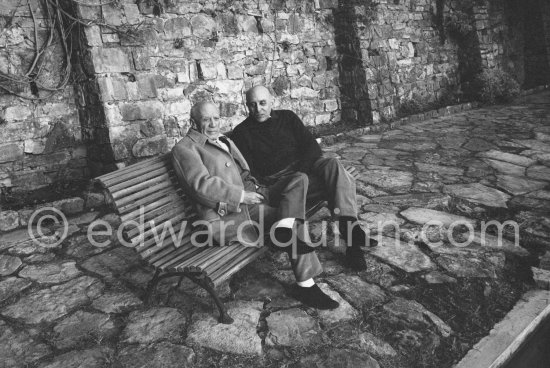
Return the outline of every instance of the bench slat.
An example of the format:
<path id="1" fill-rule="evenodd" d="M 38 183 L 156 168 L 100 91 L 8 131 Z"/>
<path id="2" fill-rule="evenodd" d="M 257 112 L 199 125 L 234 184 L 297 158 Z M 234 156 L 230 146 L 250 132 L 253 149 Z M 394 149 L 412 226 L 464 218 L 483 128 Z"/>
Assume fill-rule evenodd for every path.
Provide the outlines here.
<path id="1" fill-rule="evenodd" d="M 148 194 L 157 190 L 163 189 L 163 187 L 174 187 L 174 183 L 173 183 L 169 174 L 164 174 L 160 176 L 146 181 L 145 181 L 134 186 L 123 189 L 113 194 L 113 198 L 115 199 L 117 206 L 121 206 L 131 201 L 142 197 Z"/>
<path id="2" fill-rule="evenodd" d="M 209 255 L 217 252 L 221 250 L 220 247 L 203 247 L 202 251 L 200 253 L 196 254 L 192 257 L 186 259 L 179 263 L 177 267 L 181 269 L 188 265 L 199 261 L 206 258 Z"/>
<path id="3" fill-rule="evenodd" d="M 164 197 L 156 201 L 143 206 L 143 210 L 139 208 L 135 210 L 120 216 L 120 217 L 123 222 L 138 219 L 142 210 L 144 214 L 156 209 L 161 208 L 166 205 L 177 201 L 182 199 L 176 194 L 172 194 L 169 196 Z"/>
<path id="4" fill-rule="evenodd" d="M 182 269 L 181 267 L 177 266 L 174 268 L 176 269 L 188 272 L 199 272 L 205 270 L 207 267 L 216 262 L 226 255 L 235 251 L 231 249 L 225 249 L 212 254 L 212 255 L 207 258 L 200 261 L 196 261 L 194 265 L 190 265 Z M 232 246 L 226 246 L 222 248 L 230 248 L 237 247 L 234 245 Z"/>
<path id="5" fill-rule="evenodd" d="M 118 169 L 102 175 L 96 178 L 96 180 L 107 181 L 122 174 L 136 170 L 147 166 L 148 167 L 162 161 L 166 163 L 169 159 L 170 154 L 164 154 L 166 155 L 159 156 L 152 158 L 146 159 L 142 161 L 132 164 L 123 168 Z"/>
<path id="6" fill-rule="evenodd" d="M 153 222 L 155 226 L 160 224 L 180 214 L 185 215 L 186 219 L 191 219 L 195 216 L 194 209 L 190 209 L 189 207 L 177 206 L 168 206 L 164 209 L 160 211 L 156 211 L 147 215 L 144 215 L 143 229 L 139 229 L 138 227 L 134 227 L 124 233 L 128 239 L 132 239 L 138 236 L 141 231 L 145 232 L 151 229 L 151 222 Z"/>
<path id="7" fill-rule="evenodd" d="M 170 236 L 164 238 L 162 244 L 158 244 L 154 238 L 150 238 L 141 245 L 140 256 L 145 260 L 151 256 L 156 257 L 155 253 L 161 252 L 168 248 L 171 249 L 178 249 L 181 245 L 174 244 L 174 239 Z M 186 234 L 188 235 L 183 236 L 181 241 L 185 245 L 190 237 L 190 234 Z M 149 260 L 150 262 L 153 260 Z"/>
<path id="8" fill-rule="evenodd" d="M 192 256 L 198 253 L 204 249 L 202 248 L 198 248 L 190 244 L 180 251 L 174 252 L 170 254 L 170 257 L 166 257 L 167 259 L 163 261 L 159 259 L 159 263 L 155 266 L 162 270 L 172 269 L 172 265 L 182 260 Z"/>
<path id="9" fill-rule="evenodd" d="M 111 188 L 113 187 L 120 188 L 119 186 L 127 182 L 146 174 L 160 169 L 169 170 L 171 163 L 165 160 L 161 160 L 161 161 L 150 163 L 145 164 L 145 160 L 141 167 L 135 168 L 132 165 L 126 168 L 116 171 L 117 175 L 108 178 L 102 177 L 98 178 L 106 187 Z"/>
<path id="10" fill-rule="evenodd" d="M 172 235 L 169 229 L 172 228 L 177 237 L 183 236 L 193 230 L 190 222 L 186 221 L 188 218 L 187 214 L 175 211 L 168 214 L 164 221 L 155 221 L 154 226 L 150 226 L 148 221 L 141 232 L 136 228 L 132 229 L 133 237 L 126 236 L 130 239 L 130 242 L 136 246 L 136 250 L 140 252 L 146 248 L 145 242 L 152 238 L 155 239 L 155 233 L 157 237 L 161 235 L 166 227 L 165 237 Z M 182 226 L 186 226 L 183 230 L 183 234 L 181 234 Z"/>
<path id="11" fill-rule="evenodd" d="M 134 201 L 133 202 L 123 206 L 118 206 L 119 213 L 123 214 L 131 211 L 135 209 L 139 209 L 140 206 L 149 204 L 155 201 L 163 198 L 169 196 L 174 195 L 174 191 L 172 187 L 170 187 L 160 190 L 147 196 Z"/>
<path id="12" fill-rule="evenodd" d="M 149 171 L 150 170 L 145 171 L 145 169 L 136 176 L 128 179 L 123 179 L 125 180 L 114 185 L 109 184 L 109 187 L 112 194 L 116 194 L 118 191 L 140 183 L 146 180 L 152 179 L 165 174 L 170 174 L 170 170 L 165 166 L 161 166 L 155 170 Z"/>
<path id="13" fill-rule="evenodd" d="M 266 247 L 262 247 L 260 248 L 244 248 L 245 250 L 240 254 L 236 257 L 231 260 L 231 262 L 212 272 L 207 268 L 206 272 L 208 273 L 212 281 L 216 285 L 218 285 L 229 278 L 235 273 L 258 257 L 266 251 Z"/>

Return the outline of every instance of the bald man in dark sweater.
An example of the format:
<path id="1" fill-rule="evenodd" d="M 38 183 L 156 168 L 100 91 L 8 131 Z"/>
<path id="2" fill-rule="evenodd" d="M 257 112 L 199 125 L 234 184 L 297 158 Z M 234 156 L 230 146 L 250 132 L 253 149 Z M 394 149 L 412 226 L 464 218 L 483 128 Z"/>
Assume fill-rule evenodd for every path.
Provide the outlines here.
<path id="1" fill-rule="evenodd" d="M 291 173 L 302 172 L 309 176 L 309 193 L 315 193 L 322 189 L 325 193 L 331 210 L 339 222 L 340 235 L 347 241 L 346 257 L 348 265 L 355 270 L 366 270 L 366 263 L 360 246 L 375 246 L 376 242 L 368 238 L 357 221 L 357 212 L 356 189 L 354 180 L 336 158 L 323 158 L 320 146 L 296 114 L 288 110 L 272 110 L 273 99 L 269 91 L 264 86 L 256 86 L 249 90 L 246 95 L 249 117 L 236 127 L 231 137 L 247 161 L 254 176 L 262 182 L 268 185 Z"/>

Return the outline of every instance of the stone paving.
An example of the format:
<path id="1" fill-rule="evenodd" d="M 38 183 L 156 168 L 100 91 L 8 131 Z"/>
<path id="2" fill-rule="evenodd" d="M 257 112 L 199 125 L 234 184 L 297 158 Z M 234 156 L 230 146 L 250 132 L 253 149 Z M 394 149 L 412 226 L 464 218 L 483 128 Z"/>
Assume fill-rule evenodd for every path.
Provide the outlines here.
<path id="1" fill-rule="evenodd" d="M 504 277 L 509 259 L 530 259 L 533 264 L 550 270 L 550 92 L 527 97 L 509 106 L 492 107 L 410 124 L 380 134 L 344 138 L 342 142 L 324 148 L 326 153 L 360 169 L 361 175 L 357 181 L 362 223 L 381 243 L 366 254 L 368 271 L 353 273 L 342 264 L 344 243 L 336 241 L 329 225 L 328 245 L 317 250 L 326 270 L 319 279 L 320 287 L 341 303 L 335 311 L 313 311 L 285 295 L 293 278 L 284 253 L 270 253 L 247 267 L 219 289 L 235 322 L 229 326 L 216 323 L 214 306 L 205 293 L 186 281 L 178 290 L 171 279 L 162 283 L 149 306 L 142 301 L 145 287 L 152 274 L 132 250 L 113 243 L 105 247 L 92 246 L 85 236 L 88 224 L 99 217 L 116 227 L 118 219 L 114 214 L 91 211 L 69 218 L 70 236 L 61 243 L 46 247 L 35 245 L 23 229 L 0 235 L 0 367 L 200 367 L 205 366 L 380 367 L 414 366 L 404 352 L 420 348 L 426 354 L 459 335 L 453 316 L 438 315 L 410 295 L 416 285 L 449 288 L 466 280 L 487 280 L 485 293 L 492 296 L 488 281 Z M 500 243 L 495 235 L 480 236 L 480 222 L 493 219 L 517 221 L 520 231 L 519 246 L 514 243 L 513 232 L 505 228 L 506 239 Z M 316 215 L 310 227 L 314 239 L 321 237 L 322 222 L 331 220 L 326 208 Z M 391 338 L 368 327 L 388 323 L 394 330 Z M 375 310 L 384 320 L 368 324 Z"/>

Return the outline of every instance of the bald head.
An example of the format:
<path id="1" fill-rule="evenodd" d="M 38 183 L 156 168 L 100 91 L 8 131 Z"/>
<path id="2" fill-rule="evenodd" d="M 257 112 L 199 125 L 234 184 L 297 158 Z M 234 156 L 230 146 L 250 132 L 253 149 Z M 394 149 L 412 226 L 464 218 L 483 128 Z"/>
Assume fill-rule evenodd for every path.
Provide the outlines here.
<path id="1" fill-rule="evenodd" d="M 220 128 L 220 118 L 219 111 L 217 107 L 213 102 L 206 101 L 204 102 L 199 102 L 193 106 L 190 113 L 194 128 L 211 139 L 217 139 L 221 133 Z"/>
<path id="2" fill-rule="evenodd" d="M 269 91 L 266 87 L 260 85 L 253 87 L 247 91 L 246 96 L 246 104 L 249 111 L 249 116 L 258 122 L 263 122 L 270 118 L 272 108 L 273 100 L 271 95 Z"/>

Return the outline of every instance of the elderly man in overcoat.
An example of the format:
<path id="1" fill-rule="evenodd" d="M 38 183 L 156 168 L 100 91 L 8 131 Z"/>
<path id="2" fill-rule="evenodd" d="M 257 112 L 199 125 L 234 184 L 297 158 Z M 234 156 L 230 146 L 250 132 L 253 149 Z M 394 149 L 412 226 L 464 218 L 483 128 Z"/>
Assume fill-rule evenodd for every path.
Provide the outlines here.
<path id="1" fill-rule="evenodd" d="M 304 229 L 305 205 L 307 190 L 307 175 L 299 173 L 287 176 L 267 186 L 261 186 L 250 173 L 250 168 L 239 150 L 231 140 L 221 134 L 219 110 L 213 102 L 203 102 L 195 105 L 191 111 L 192 127 L 184 138 L 174 146 L 172 151 L 174 167 L 181 184 L 187 193 L 194 199 L 198 215 L 202 222 L 207 224 L 213 239 L 218 245 L 229 246 L 235 242 L 250 246 L 262 246 L 261 230 L 254 224 L 263 224 L 263 229 L 269 229 L 273 242 L 288 251 L 297 283 L 293 289 L 292 296 L 309 306 L 321 309 L 335 309 L 339 304 L 321 291 L 312 279 L 323 271 L 313 247 L 308 246 L 306 234 L 298 234 Z"/>

